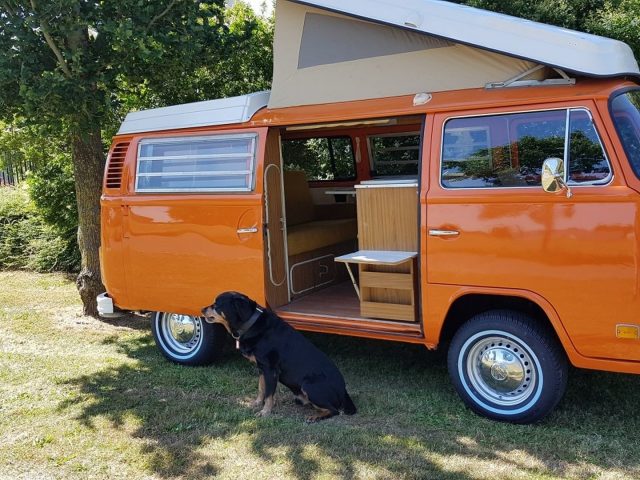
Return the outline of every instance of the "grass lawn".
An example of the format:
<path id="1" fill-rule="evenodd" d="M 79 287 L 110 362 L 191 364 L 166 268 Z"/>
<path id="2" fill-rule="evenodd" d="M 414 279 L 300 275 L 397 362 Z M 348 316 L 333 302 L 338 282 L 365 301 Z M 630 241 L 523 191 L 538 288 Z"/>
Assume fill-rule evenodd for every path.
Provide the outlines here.
<path id="1" fill-rule="evenodd" d="M 249 404 L 257 392 L 257 375 L 252 365 L 229 348 L 221 365 L 204 368 L 188 368 L 167 363 L 155 348 L 147 319 L 130 317 L 108 323 L 81 316 L 79 302 L 73 282 L 60 275 L 40 275 L 18 272 L 0 272 L 0 478 L 96 478 L 157 479 L 168 478 L 281 479 L 351 478 L 506 479 L 519 478 L 640 479 L 640 376 L 572 370 L 567 395 L 554 413 L 539 425 L 525 426 L 501 424 L 478 417 L 466 409 L 451 388 L 443 359 L 421 347 L 332 336 L 310 335 L 311 340 L 331 356 L 343 372 L 359 413 L 353 417 L 341 416 L 311 426 L 302 422 L 309 411 L 294 405 L 291 395 L 282 389 L 272 417 L 256 418 Z"/>

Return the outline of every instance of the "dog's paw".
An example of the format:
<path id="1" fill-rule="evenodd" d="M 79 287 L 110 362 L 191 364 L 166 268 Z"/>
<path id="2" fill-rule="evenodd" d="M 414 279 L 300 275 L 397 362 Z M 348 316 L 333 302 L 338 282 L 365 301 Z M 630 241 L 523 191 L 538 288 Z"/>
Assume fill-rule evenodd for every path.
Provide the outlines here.
<path id="1" fill-rule="evenodd" d="M 270 415 L 272 413 L 268 410 L 263 409 L 256 413 L 256 417 L 266 417 Z"/>

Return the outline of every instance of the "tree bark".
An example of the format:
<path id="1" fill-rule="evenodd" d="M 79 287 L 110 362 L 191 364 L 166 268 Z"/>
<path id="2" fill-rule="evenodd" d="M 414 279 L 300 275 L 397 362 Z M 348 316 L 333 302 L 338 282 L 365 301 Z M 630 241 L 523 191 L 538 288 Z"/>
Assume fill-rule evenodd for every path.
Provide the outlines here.
<path id="1" fill-rule="evenodd" d="M 95 120 L 92 125 L 82 132 L 73 132 L 71 140 L 78 213 L 78 243 L 81 255 L 81 270 L 77 278 L 76 284 L 83 304 L 83 314 L 98 317 L 96 296 L 105 291 L 101 278 L 99 256 L 100 238 L 100 200 L 105 162 L 101 137 L 100 125 Z"/>

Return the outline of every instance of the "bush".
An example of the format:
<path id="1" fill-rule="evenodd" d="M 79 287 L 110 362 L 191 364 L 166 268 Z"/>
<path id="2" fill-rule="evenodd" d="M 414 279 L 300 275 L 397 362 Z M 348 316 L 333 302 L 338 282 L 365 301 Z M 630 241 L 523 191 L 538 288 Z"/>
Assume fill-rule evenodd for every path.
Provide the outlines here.
<path id="1" fill-rule="evenodd" d="M 50 155 L 43 164 L 29 174 L 27 179 L 28 193 L 38 213 L 46 223 L 57 228 L 61 235 L 66 239 L 75 243 L 78 224 L 78 219 L 73 170 L 69 156 L 59 153 Z"/>
<path id="2" fill-rule="evenodd" d="M 34 214 L 34 209 L 25 190 L 15 187 L 8 186 L 0 188 L 0 225 L 4 225 L 14 220 L 19 220 L 30 214 Z M 0 229 L 0 233 L 1 235 L 4 229 Z"/>
<path id="3" fill-rule="evenodd" d="M 78 271 L 79 255 L 75 241 L 71 242 L 60 231 L 58 227 L 47 224 L 34 205 L 30 200 L 27 190 L 21 187 L 1 187 L 0 192 L 0 269 L 25 269 L 39 272 L 56 271 Z"/>
<path id="4" fill-rule="evenodd" d="M 45 265 L 55 265 L 55 270 L 74 271 L 80 271 L 81 256 L 77 242 L 78 216 L 73 171 L 70 156 L 61 153 L 50 155 L 41 166 L 29 174 L 27 181 L 29 195 L 33 202 L 38 214 L 56 236 L 56 240 L 49 244 L 42 243 L 34 258 L 37 264 L 33 268 L 38 269 Z"/>

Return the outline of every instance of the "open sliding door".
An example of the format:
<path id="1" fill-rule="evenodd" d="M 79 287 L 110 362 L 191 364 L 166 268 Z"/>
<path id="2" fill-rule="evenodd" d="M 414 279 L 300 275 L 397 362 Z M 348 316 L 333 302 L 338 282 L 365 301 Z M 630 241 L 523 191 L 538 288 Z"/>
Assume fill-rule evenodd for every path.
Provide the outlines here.
<path id="1" fill-rule="evenodd" d="M 219 294 L 228 290 L 240 291 L 260 302 L 264 300 L 264 247 L 261 229 L 263 222 L 261 160 L 265 146 L 266 128 L 177 134 L 157 134 L 133 138 L 130 148 L 137 152 L 135 175 L 128 183 L 131 193 L 121 207 L 125 249 L 124 272 L 128 286 L 128 301 L 122 308 L 171 312 L 199 315 L 201 307 L 208 304 Z"/>
<path id="2" fill-rule="evenodd" d="M 289 291 L 287 271 L 286 228 L 284 217 L 284 202 L 280 134 L 278 129 L 269 129 L 267 137 L 264 164 L 264 194 L 265 250 L 265 294 L 268 304 L 272 309 L 289 303 Z"/>

